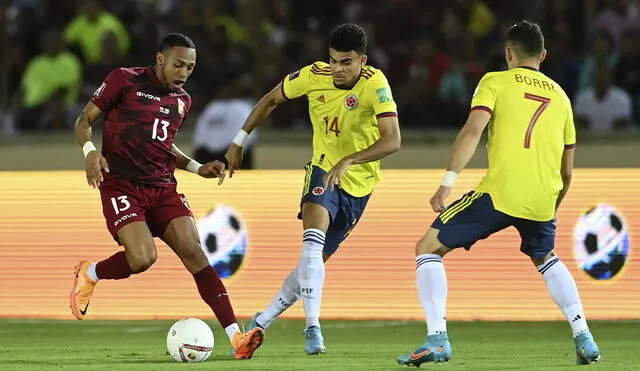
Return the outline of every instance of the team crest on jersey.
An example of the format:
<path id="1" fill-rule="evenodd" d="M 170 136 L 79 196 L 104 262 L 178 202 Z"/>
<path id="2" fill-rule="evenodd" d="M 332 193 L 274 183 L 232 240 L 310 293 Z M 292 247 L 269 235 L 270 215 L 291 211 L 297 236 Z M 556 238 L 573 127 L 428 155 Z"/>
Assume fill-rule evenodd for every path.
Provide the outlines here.
<path id="1" fill-rule="evenodd" d="M 350 110 L 352 110 L 358 107 L 359 103 L 357 96 L 354 94 L 349 94 L 345 99 L 344 104 L 345 102 L 345 107 Z"/>
<path id="2" fill-rule="evenodd" d="M 290 81 L 299 77 L 300 75 L 300 70 L 298 70 L 289 74 L 289 81 Z"/>
<path id="3" fill-rule="evenodd" d="M 98 89 L 94 92 L 93 96 L 98 99 L 106 87 L 106 83 L 104 82 L 103 82 Z"/>
<path id="4" fill-rule="evenodd" d="M 178 112 L 180 116 L 184 117 L 185 113 L 185 106 L 184 101 L 183 101 L 179 98 L 177 98 L 178 108 Z"/>
<path id="5" fill-rule="evenodd" d="M 325 190 L 323 187 L 315 187 L 314 189 L 313 187 L 312 193 L 317 196 L 324 194 Z"/>

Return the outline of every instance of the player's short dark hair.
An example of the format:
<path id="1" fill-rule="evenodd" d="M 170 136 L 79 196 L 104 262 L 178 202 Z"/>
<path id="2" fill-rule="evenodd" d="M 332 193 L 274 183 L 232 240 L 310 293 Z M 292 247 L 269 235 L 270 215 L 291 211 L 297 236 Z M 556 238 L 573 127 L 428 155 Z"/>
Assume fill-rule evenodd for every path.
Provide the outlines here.
<path id="1" fill-rule="evenodd" d="M 193 41 L 187 36 L 183 34 L 177 33 L 170 33 L 163 38 L 158 45 L 157 50 L 159 52 L 164 52 L 174 47 L 182 47 L 195 49 L 195 45 Z"/>
<path id="2" fill-rule="evenodd" d="M 330 48 L 340 51 L 347 52 L 352 50 L 360 54 L 365 54 L 367 49 L 367 36 L 365 30 L 359 25 L 351 23 L 339 25 L 332 30 L 330 34 Z"/>
<path id="3" fill-rule="evenodd" d="M 506 35 L 506 42 L 517 49 L 517 52 L 526 57 L 538 57 L 544 48 L 544 37 L 540 26 L 536 23 L 525 20 L 522 20 L 509 28 Z"/>

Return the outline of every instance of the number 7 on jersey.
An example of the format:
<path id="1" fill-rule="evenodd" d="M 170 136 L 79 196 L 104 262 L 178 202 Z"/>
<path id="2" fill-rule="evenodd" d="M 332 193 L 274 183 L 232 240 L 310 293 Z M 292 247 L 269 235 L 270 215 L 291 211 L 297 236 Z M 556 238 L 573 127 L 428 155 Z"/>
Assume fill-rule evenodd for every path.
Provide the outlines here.
<path id="1" fill-rule="evenodd" d="M 530 147 L 533 130 L 538 120 L 544 111 L 551 103 L 551 99 L 529 93 L 524 94 L 525 99 L 533 100 L 540 103 L 540 105 L 535 111 L 530 121 L 526 131 L 524 143 L 524 148 L 529 149 Z"/>

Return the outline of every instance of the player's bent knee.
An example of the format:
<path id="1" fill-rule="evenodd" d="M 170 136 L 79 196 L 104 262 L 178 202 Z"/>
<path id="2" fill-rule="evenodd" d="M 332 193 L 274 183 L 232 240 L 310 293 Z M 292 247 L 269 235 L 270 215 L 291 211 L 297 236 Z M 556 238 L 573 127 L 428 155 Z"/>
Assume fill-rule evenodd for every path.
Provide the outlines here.
<path id="1" fill-rule="evenodd" d="M 323 206 L 319 204 L 312 202 L 304 202 L 302 205 L 303 229 L 318 229 L 326 232 L 329 226 L 330 222 L 330 216 L 328 210 Z"/>
<path id="2" fill-rule="evenodd" d="M 554 251 L 552 251 L 542 257 L 530 257 L 530 258 L 532 262 L 536 267 L 541 265 L 548 261 L 548 260 L 552 258 L 556 255 Z"/>
<path id="3" fill-rule="evenodd" d="M 155 263 L 157 259 L 157 254 L 155 249 L 148 251 L 144 251 L 137 253 L 132 254 L 128 254 L 128 258 L 129 262 L 131 268 L 134 273 L 140 273 L 145 271 L 151 267 Z"/>
<path id="4" fill-rule="evenodd" d="M 416 256 L 427 254 L 437 254 L 443 256 L 447 254 L 451 250 L 445 246 L 439 241 L 438 236 L 439 230 L 434 228 L 430 228 L 424 236 L 416 243 L 415 250 Z"/>

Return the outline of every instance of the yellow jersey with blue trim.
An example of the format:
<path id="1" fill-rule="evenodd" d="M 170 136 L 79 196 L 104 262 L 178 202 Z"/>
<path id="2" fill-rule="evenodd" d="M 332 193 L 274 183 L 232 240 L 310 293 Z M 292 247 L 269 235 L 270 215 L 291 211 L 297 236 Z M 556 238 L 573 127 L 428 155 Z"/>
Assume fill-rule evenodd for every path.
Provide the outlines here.
<path id="1" fill-rule="evenodd" d="M 489 193 L 496 209 L 511 216 L 537 221 L 548 221 L 554 217 L 556 200 L 563 186 L 561 175 L 561 166 L 564 149 L 575 147 L 576 137 L 571 102 L 561 87 L 554 81 L 537 70 L 526 67 L 518 67 L 505 71 L 488 73 L 480 81 L 474 94 L 471 105 L 472 110 L 485 110 L 492 115 L 488 125 L 488 171 L 476 189 L 479 192 Z"/>
<path id="2" fill-rule="evenodd" d="M 363 66 L 357 84 L 349 89 L 338 88 L 334 84 L 329 64 L 322 62 L 316 62 L 286 76 L 282 83 L 282 93 L 289 99 L 306 96 L 309 104 L 309 116 L 313 130 L 313 155 L 311 164 L 328 171 L 343 158 L 372 146 L 380 137 L 377 120 L 382 117 L 397 116 L 397 110 L 388 81 L 382 71 L 370 66 Z M 352 165 L 345 174 L 341 182 L 341 189 L 355 197 L 362 197 L 371 193 L 381 176 L 379 160 L 361 164 Z"/>

